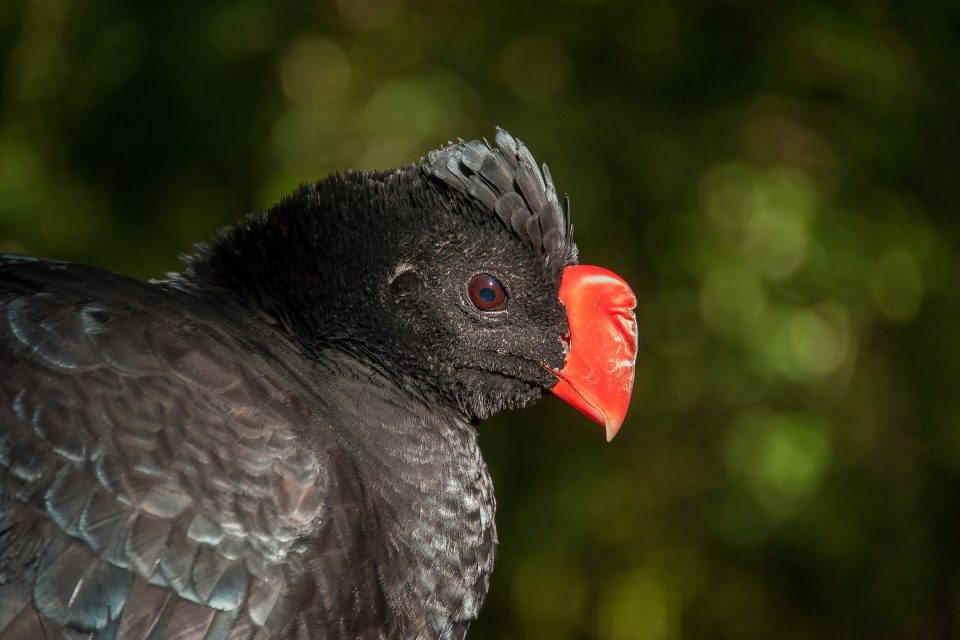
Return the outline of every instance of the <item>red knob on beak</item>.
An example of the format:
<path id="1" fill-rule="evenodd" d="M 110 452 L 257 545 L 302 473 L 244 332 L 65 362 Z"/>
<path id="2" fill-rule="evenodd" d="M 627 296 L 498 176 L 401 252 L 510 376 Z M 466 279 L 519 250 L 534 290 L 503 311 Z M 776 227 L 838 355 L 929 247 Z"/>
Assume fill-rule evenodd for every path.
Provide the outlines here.
<path id="1" fill-rule="evenodd" d="M 637 299 L 624 280 L 608 270 L 590 265 L 569 266 L 563 272 L 560 289 L 560 299 L 566 309 L 570 335 L 570 347 L 565 364 L 560 371 L 551 370 L 559 379 L 551 391 L 595 421 L 605 425 L 607 441 L 611 441 L 623 423 L 632 392 L 638 341 L 637 323 L 633 311 Z"/>

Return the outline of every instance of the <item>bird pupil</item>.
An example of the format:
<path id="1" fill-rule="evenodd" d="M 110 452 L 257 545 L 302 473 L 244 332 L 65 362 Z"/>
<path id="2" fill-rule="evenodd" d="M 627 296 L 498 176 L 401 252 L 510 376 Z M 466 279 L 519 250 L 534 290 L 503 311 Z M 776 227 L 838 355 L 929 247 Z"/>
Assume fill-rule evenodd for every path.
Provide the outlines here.
<path id="1" fill-rule="evenodd" d="M 493 302 L 496 297 L 496 293 L 493 289 L 488 287 L 485 287 L 480 290 L 479 294 L 480 298 L 486 302 Z"/>

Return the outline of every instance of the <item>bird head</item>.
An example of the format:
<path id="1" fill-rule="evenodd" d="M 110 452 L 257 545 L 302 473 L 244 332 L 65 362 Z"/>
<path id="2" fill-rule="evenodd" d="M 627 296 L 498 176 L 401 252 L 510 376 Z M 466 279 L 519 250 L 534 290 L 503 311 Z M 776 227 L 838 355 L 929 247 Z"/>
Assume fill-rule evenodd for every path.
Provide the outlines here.
<path id="1" fill-rule="evenodd" d="M 546 164 L 541 169 L 523 144 L 500 129 L 492 146 L 484 141 L 459 142 L 431 152 L 417 164 L 393 171 L 344 173 L 302 188 L 266 212 L 227 229 L 213 244 L 190 259 L 191 272 L 202 279 L 235 290 L 308 349 L 342 348 L 377 367 L 404 387 L 444 401 L 472 421 L 483 419 L 503 409 L 524 406 L 549 390 L 604 426 L 609 441 L 624 419 L 632 387 L 637 340 L 633 293 L 621 278 L 599 267 L 578 265 L 566 199 L 561 203 Z"/>

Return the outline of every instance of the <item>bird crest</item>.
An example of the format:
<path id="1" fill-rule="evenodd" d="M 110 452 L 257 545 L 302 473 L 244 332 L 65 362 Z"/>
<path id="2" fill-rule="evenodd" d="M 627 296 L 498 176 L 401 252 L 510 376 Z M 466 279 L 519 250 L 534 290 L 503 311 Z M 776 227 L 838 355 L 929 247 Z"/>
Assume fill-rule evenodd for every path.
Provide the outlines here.
<path id="1" fill-rule="evenodd" d="M 572 236 L 568 199 L 565 195 L 561 204 L 549 170 L 545 163 L 540 170 L 536 161 L 525 145 L 506 131 L 498 127 L 493 147 L 485 140 L 459 141 L 429 153 L 422 163 L 428 173 L 475 200 L 497 215 L 501 222 L 525 243 L 544 255 L 548 263 L 564 265 L 576 262 L 577 252 Z"/>

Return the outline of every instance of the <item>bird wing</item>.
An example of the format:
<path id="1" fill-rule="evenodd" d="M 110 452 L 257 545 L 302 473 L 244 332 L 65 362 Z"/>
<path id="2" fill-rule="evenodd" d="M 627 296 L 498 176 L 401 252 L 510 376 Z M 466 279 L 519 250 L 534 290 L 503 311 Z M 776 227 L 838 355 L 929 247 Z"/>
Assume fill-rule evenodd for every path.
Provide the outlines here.
<path id="1" fill-rule="evenodd" d="M 309 423 L 311 410 L 274 369 L 264 366 L 255 346 L 209 322 L 191 317 L 190 308 L 160 288 L 96 269 L 10 256 L 0 259 L 0 639 L 60 637 L 60 629 L 84 630 L 84 638 L 246 638 L 271 636 L 287 624 L 297 603 L 294 567 L 302 534 L 315 525 L 334 473 L 346 473 L 335 449 L 314 443 L 309 452 L 299 445 L 294 426 Z M 341 497 L 339 514 L 353 513 L 349 498 Z"/>

